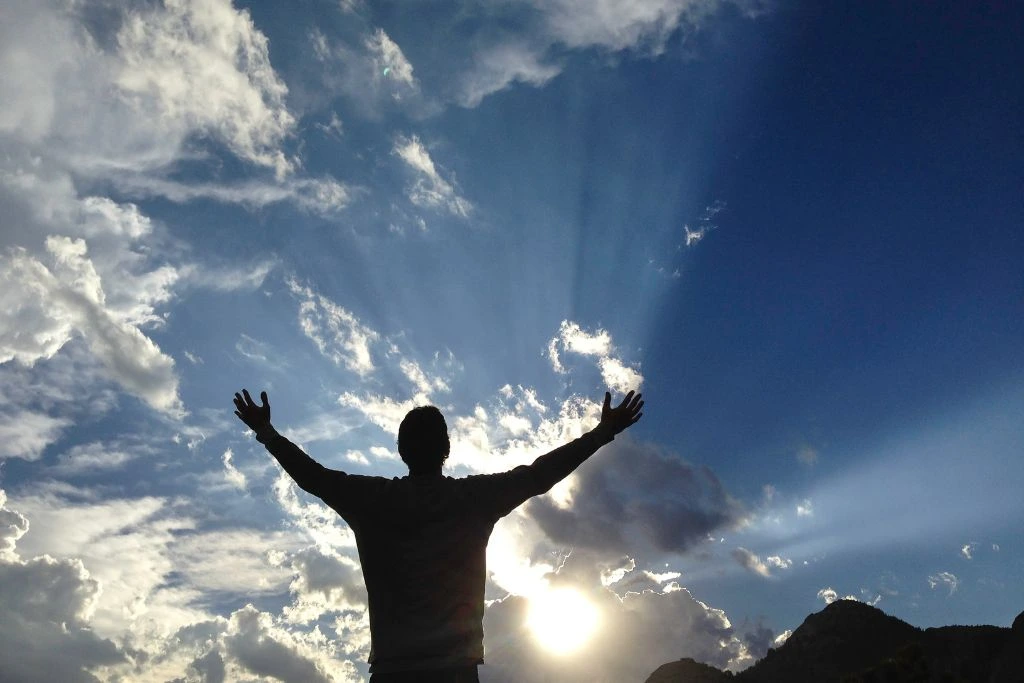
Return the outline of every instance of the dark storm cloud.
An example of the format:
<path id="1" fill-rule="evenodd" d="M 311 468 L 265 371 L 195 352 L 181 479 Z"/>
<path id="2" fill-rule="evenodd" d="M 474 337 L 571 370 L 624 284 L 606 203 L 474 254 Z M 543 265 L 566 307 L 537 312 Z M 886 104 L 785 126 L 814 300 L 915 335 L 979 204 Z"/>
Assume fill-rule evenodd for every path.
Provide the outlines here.
<path id="1" fill-rule="evenodd" d="M 80 561 L 72 559 L 57 559 L 47 556 L 23 559 L 16 553 L 16 543 L 28 529 L 28 521 L 19 512 L 6 508 L 6 493 L 0 489 L 0 615 L 0 679 L 27 683 L 61 681 L 72 683 L 98 681 L 88 670 L 97 667 L 122 663 L 126 658 L 112 641 L 97 636 L 89 626 L 87 617 L 100 593 L 99 583 L 91 578 Z"/>
<path id="2" fill-rule="evenodd" d="M 290 644 L 282 641 L 269 625 L 269 621 L 250 605 L 236 612 L 233 616 L 237 630 L 225 639 L 227 651 L 248 671 L 261 676 L 267 676 L 290 683 L 331 683 L 331 678 L 323 672 L 317 664 Z"/>
<path id="3" fill-rule="evenodd" d="M 649 444 L 639 444 L 623 437 L 603 449 L 577 471 L 578 484 L 573 494 L 573 504 L 567 509 L 562 509 L 547 497 L 532 499 L 525 511 L 534 518 L 551 540 L 573 546 L 618 554 L 635 552 L 638 541 L 648 543 L 659 551 L 683 552 L 702 540 L 712 531 L 738 523 L 743 509 L 726 491 L 713 472 L 705 466 L 692 465 Z"/>
<path id="4" fill-rule="evenodd" d="M 742 626 L 737 630 L 740 631 L 740 637 L 746 646 L 749 654 L 756 660 L 763 658 L 771 647 L 773 647 L 776 636 L 773 630 L 759 622 Z"/>

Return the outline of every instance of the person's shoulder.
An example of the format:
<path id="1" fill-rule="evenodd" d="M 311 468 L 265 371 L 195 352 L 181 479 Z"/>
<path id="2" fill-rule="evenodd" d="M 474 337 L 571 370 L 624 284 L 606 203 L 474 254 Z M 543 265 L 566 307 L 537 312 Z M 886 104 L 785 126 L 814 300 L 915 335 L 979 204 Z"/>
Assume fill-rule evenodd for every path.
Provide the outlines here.
<path id="1" fill-rule="evenodd" d="M 493 473 L 477 474 L 469 475 L 453 481 L 463 482 L 469 486 L 481 485 L 484 486 L 492 485 L 515 481 L 529 476 L 531 471 L 528 465 L 520 465 L 509 470 Z"/>
<path id="2" fill-rule="evenodd" d="M 378 475 L 371 475 L 344 473 L 344 482 L 351 486 L 372 487 L 386 487 L 394 482 L 400 481 L 399 477 L 390 478 Z"/>

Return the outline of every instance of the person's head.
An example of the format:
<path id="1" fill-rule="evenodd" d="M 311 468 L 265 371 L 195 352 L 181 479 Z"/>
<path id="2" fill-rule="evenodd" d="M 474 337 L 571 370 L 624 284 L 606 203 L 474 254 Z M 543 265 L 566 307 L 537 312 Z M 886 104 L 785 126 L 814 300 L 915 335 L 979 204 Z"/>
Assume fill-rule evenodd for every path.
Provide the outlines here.
<path id="1" fill-rule="evenodd" d="M 400 425 L 398 435 L 398 448 L 400 456 L 409 468 L 411 474 L 432 474 L 440 471 L 450 452 L 450 444 L 446 422 L 440 411 L 435 406 L 422 406 L 410 410 Z"/>

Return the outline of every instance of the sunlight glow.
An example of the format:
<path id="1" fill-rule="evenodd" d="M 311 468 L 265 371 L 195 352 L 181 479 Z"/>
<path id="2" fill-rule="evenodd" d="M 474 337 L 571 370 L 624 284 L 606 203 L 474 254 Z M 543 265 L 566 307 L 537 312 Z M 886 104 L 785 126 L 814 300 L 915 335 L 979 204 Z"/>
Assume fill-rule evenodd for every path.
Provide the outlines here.
<path id="1" fill-rule="evenodd" d="M 588 642 L 599 626 L 599 613 L 595 605 L 577 591 L 569 588 L 558 588 L 536 595 L 530 599 L 530 607 L 526 623 L 538 644 L 554 654 L 567 655 L 577 651 Z"/>

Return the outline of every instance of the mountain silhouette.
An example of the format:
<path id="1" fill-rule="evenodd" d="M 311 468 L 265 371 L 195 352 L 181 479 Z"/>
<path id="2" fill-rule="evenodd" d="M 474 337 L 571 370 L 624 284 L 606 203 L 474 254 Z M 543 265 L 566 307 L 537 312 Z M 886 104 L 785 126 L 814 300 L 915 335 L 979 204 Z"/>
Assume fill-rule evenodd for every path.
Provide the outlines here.
<path id="1" fill-rule="evenodd" d="M 806 618 L 782 646 L 770 650 L 764 658 L 751 667 L 735 675 L 689 659 L 664 664 L 648 677 L 647 683 L 1024 683 L 1024 612 L 1017 617 L 1010 628 L 991 626 L 953 626 L 919 629 L 874 607 L 852 600 L 838 600 Z"/>

